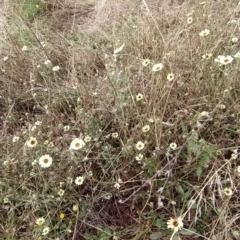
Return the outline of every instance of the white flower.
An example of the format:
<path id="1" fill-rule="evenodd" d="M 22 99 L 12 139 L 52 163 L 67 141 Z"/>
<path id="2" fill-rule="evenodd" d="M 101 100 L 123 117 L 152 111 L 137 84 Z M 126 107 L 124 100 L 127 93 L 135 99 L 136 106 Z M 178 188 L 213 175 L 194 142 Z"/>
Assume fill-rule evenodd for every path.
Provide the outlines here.
<path id="1" fill-rule="evenodd" d="M 143 158 L 143 154 L 139 153 L 140 154 L 136 155 L 135 159 L 138 161 L 141 161 Z"/>
<path id="2" fill-rule="evenodd" d="M 114 184 L 114 186 L 117 190 L 118 189 L 120 188 L 120 184 L 118 182 Z"/>
<path id="3" fill-rule="evenodd" d="M 155 64 L 152 68 L 152 72 L 153 70 L 154 72 L 162 70 L 163 66 L 163 64 L 161 63 L 157 63 L 159 64 Z"/>
<path id="4" fill-rule="evenodd" d="M 77 150 L 81 149 L 85 146 L 85 142 L 81 139 L 80 138 L 76 138 L 71 142 L 70 147 L 69 149 L 72 150 Z"/>
<path id="5" fill-rule="evenodd" d="M 167 80 L 170 81 L 172 81 L 174 78 L 174 74 L 173 73 L 169 73 L 167 76 Z"/>
<path id="6" fill-rule="evenodd" d="M 19 136 L 14 136 L 12 140 L 12 142 L 17 142 L 19 140 Z"/>
<path id="7" fill-rule="evenodd" d="M 41 217 L 37 219 L 36 218 L 36 223 L 39 227 L 42 226 L 45 221 L 46 220 L 42 217 Z"/>
<path id="8" fill-rule="evenodd" d="M 146 125 L 142 127 L 142 132 L 146 133 L 147 132 L 150 130 L 150 126 L 148 125 Z"/>
<path id="9" fill-rule="evenodd" d="M 139 92 L 136 96 L 136 101 L 139 101 L 143 99 L 143 95 L 140 93 Z"/>
<path id="10" fill-rule="evenodd" d="M 114 50 L 114 54 L 116 54 L 122 51 L 122 50 L 125 45 L 126 44 L 122 44 L 120 47 Z"/>
<path id="11" fill-rule="evenodd" d="M 202 30 L 199 34 L 201 36 L 206 36 L 210 34 L 210 30 L 208 29 L 204 29 L 206 30 Z"/>
<path id="12" fill-rule="evenodd" d="M 213 56 L 212 55 L 211 53 L 206 53 L 208 54 L 205 54 L 201 57 L 205 59 L 209 59 Z"/>
<path id="13" fill-rule="evenodd" d="M 143 67 L 144 66 L 147 66 L 150 62 L 150 60 L 148 59 L 144 59 L 142 62 Z"/>
<path id="14" fill-rule="evenodd" d="M 119 136 L 117 132 L 115 132 L 111 134 L 112 138 L 118 138 L 118 136 Z"/>
<path id="15" fill-rule="evenodd" d="M 38 163 L 39 161 L 39 165 L 43 168 L 47 168 L 51 166 L 52 164 L 52 157 L 50 155 L 46 154 L 40 157 Z"/>
<path id="16" fill-rule="evenodd" d="M 88 134 L 86 137 L 85 135 L 84 142 L 90 142 L 91 140 L 91 138 Z"/>
<path id="17" fill-rule="evenodd" d="M 234 43 L 238 42 L 238 38 L 236 37 L 235 37 L 231 39 L 232 43 Z"/>
<path id="18" fill-rule="evenodd" d="M 43 41 L 39 42 L 41 43 L 42 47 L 46 47 L 46 43 Z"/>
<path id="19" fill-rule="evenodd" d="M 167 222 L 167 228 L 169 228 L 173 230 L 175 232 L 179 231 L 183 226 L 182 218 L 180 217 L 176 218 L 170 218 Z"/>
<path id="20" fill-rule="evenodd" d="M 45 61 L 44 64 L 47 65 L 51 64 L 51 61 L 49 59 Z"/>
<path id="21" fill-rule="evenodd" d="M 26 145 L 30 148 L 36 147 L 37 143 L 38 143 L 37 139 L 35 137 L 31 137 L 29 138 L 31 139 L 27 140 Z"/>
<path id="22" fill-rule="evenodd" d="M 49 227 L 44 227 L 43 230 L 42 235 L 47 235 L 49 233 L 50 229 Z"/>
<path id="23" fill-rule="evenodd" d="M 64 131 L 69 131 L 70 130 L 70 126 L 68 125 L 67 125 L 63 127 Z"/>
<path id="24" fill-rule="evenodd" d="M 226 65 L 232 62 L 234 59 L 232 56 L 228 55 L 227 56 L 219 55 L 215 60 L 215 62 L 219 63 L 221 65 Z"/>
<path id="25" fill-rule="evenodd" d="M 28 49 L 28 47 L 27 46 L 23 46 L 21 50 L 23 51 L 27 51 Z"/>
<path id="26" fill-rule="evenodd" d="M 144 147 L 144 143 L 142 141 L 138 141 L 135 146 L 136 146 L 137 151 L 138 150 L 142 150 Z"/>
<path id="27" fill-rule="evenodd" d="M 3 61 L 7 61 L 8 60 L 8 56 L 5 56 L 3 59 Z"/>
<path id="28" fill-rule="evenodd" d="M 76 176 L 75 183 L 77 185 L 82 185 L 84 181 L 84 177 L 82 176 L 78 176 L 77 178 Z"/>
<path id="29" fill-rule="evenodd" d="M 223 191 L 225 195 L 229 197 L 232 196 L 233 193 L 231 188 L 225 188 Z"/>
<path id="30" fill-rule="evenodd" d="M 173 142 L 169 145 L 169 147 L 170 149 L 175 150 L 177 148 L 177 144 Z"/>
<path id="31" fill-rule="evenodd" d="M 187 18 L 187 23 L 190 24 L 193 22 L 193 18 L 191 16 Z"/>
<path id="32" fill-rule="evenodd" d="M 60 189 L 58 192 L 59 197 L 60 196 L 63 196 L 65 192 L 63 189 Z"/>
<path id="33" fill-rule="evenodd" d="M 237 167 L 237 172 L 240 173 L 240 166 Z"/>
<path id="34" fill-rule="evenodd" d="M 36 120 L 35 125 L 38 126 L 42 125 L 42 122 L 41 121 L 37 121 Z"/>
<path id="35" fill-rule="evenodd" d="M 55 66 L 51 69 L 55 72 L 55 71 L 59 71 L 60 69 L 60 67 L 59 66 Z"/>

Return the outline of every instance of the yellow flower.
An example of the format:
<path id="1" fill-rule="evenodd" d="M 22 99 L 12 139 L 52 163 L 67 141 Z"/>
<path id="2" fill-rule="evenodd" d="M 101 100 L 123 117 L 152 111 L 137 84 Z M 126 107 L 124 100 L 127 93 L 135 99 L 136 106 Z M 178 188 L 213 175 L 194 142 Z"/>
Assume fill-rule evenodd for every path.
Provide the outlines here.
<path id="1" fill-rule="evenodd" d="M 75 212 L 79 210 L 79 208 L 77 204 L 73 205 L 73 209 L 72 207 L 73 211 L 75 211 Z"/>
<path id="2" fill-rule="evenodd" d="M 180 217 L 176 218 L 170 218 L 167 222 L 167 228 L 169 228 L 173 230 L 175 232 L 179 231 L 183 226 L 182 218 Z"/>
<path id="3" fill-rule="evenodd" d="M 62 212 L 59 216 L 59 217 L 61 220 L 65 218 L 65 214 L 63 213 Z"/>

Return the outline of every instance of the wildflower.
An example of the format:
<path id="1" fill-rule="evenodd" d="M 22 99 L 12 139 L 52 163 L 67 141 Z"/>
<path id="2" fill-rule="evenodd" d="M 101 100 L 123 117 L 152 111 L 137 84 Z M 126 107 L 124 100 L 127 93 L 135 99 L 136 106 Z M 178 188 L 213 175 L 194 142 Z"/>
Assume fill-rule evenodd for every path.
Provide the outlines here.
<path id="1" fill-rule="evenodd" d="M 118 182 L 114 184 L 114 186 L 117 190 L 118 189 L 120 188 L 120 184 Z"/>
<path id="2" fill-rule="evenodd" d="M 21 50 L 23 51 L 27 51 L 28 49 L 28 47 L 27 46 L 23 46 Z"/>
<path id="3" fill-rule="evenodd" d="M 226 188 L 223 190 L 225 195 L 229 197 L 232 196 L 233 193 L 231 188 Z"/>
<path id="4" fill-rule="evenodd" d="M 73 178 L 71 177 L 67 177 L 67 182 L 68 184 L 72 184 L 73 180 Z"/>
<path id="5" fill-rule="evenodd" d="M 142 141 L 138 141 L 135 146 L 136 146 L 137 151 L 138 150 L 142 150 L 144 147 L 144 143 Z"/>
<path id="6" fill-rule="evenodd" d="M 240 58 L 240 52 L 238 52 L 233 56 L 236 58 Z"/>
<path id="7" fill-rule="evenodd" d="M 143 158 L 143 154 L 139 153 L 140 154 L 136 155 L 135 159 L 138 161 L 141 161 Z"/>
<path id="8" fill-rule="evenodd" d="M 142 132 L 146 133 L 147 132 L 150 130 L 150 126 L 148 125 L 146 125 L 142 127 Z"/>
<path id="9" fill-rule="evenodd" d="M 42 235 L 47 235 L 49 233 L 50 229 L 49 227 L 44 227 L 43 230 Z"/>
<path id="10" fill-rule="evenodd" d="M 26 145 L 30 148 L 36 147 L 37 143 L 38 143 L 36 138 L 34 137 L 30 137 L 30 138 L 26 143 Z"/>
<path id="11" fill-rule="evenodd" d="M 3 202 L 5 204 L 11 203 L 10 202 L 10 201 L 8 197 L 4 197 Z"/>
<path id="12" fill-rule="evenodd" d="M 232 62 L 233 60 L 233 58 L 232 57 L 228 55 L 228 56 L 219 55 L 215 60 L 215 62 L 219 63 L 221 65 L 226 65 Z"/>
<path id="13" fill-rule="evenodd" d="M 114 54 L 116 54 L 122 51 L 122 50 L 125 45 L 126 44 L 122 44 L 120 47 L 114 50 Z"/>
<path id="14" fill-rule="evenodd" d="M 177 148 L 177 144 L 173 142 L 171 144 L 170 142 L 169 148 L 173 150 L 175 150 Z"/>
<path id="15" fill-rule="evenodd" d="M 91 171 L 89 171 L 88 174 L 89 177 L 92 177 L 93 176 L 93 172 Z"/>
<path id="16" fill-rule="evenodd" d="M 227 107 L 223 104 L 218 104 L 217 106 L 218 108 L 223 110 L 224 109 Z"/>
<path id="17" fill-rule="evenodd" d="M 46 220 L 42 217 L 37 219 L 36 218 L 36 223 L 39 227 L 42 226 L 45 221 Z"/>
<path id="18" fill-rule="evenodd" d="M 80 138 L 76 138 L 71 142 L 70 146 L 70 150 L 77 150 L 81 149 L 85 146 L 85 142 L 81 139 Z"/>
<path id="19" fill-rule="evenodd" d="M 34 132 L 36 129 L 36 125 L 35 125 L 31 127 L 31 131 Z"/>
<path id="20" fill-rule="evenodd" d="M 47 65 L 51 64 L 51 62 L 49 59 L 43 62 L 45 63 L 43 64 Z"/>
<path id="21" fill-rule="evenodd" d="M 69 131 L 70 127 L 71 126 L 67 125 L 63 127 L 64 131 Z"/>
<path id="22" fill-rule="evenodd" d="M 237 167 L 237 172 L 240 173 L 240 166 Z"/>
<path id="23" fill-rule="evenodd" d="M 119 133 L 115 132 L 111 134 L 113 138 L 118 138 L 118 134 Z"/>
<path id="24" fill-rule="evenodd" d="M 148 120 L 149 123 L 154 123 L 154 118 L 150 117 Z"/>
<path id="25" fill-rule="evenodd" d="M 235 37 L 231 39 L 231 42 L 234 43 L 238 42 L 238 38 L 236 37 Z"/>
<path id="26" fill-rule="evenodd" d="M 40 157 L 38 163 L 39 161 L 39 165 L 43 168 L 47 168 L 51 166 L 52 164 L 52 157 L 47 154 L 45 155 L 44 155 Z"/>
<path id="27" fill-rule="evenodd" d="M 162 70 L 163 66 L 163 64 L 161 63 L 157 63 L 159 64 L 155 64 L 152 68 L 152 72 L 153 70 L 154 72 Z"/>
<path id="28" fill-rule="evenodd" d="M 206 30 L 203 30 L 198 34 L 203 37 L 209 35 L 210 34 L 210 30 L 208 29 L 204 29 Z"/>
<path id="29" fill-rule="evenodd" d="M 209 59 L 213 56 L 212 55 L 211 53 L 206 53 L 208 54 L 205 54 L 201 57 L 204 59 Z"/>
<path id="30" fill-rule="evenodd" d="M 62 197 L 64 195 L 65 191 L 62 189 L 61 188 L 58 192 L 58 195 Z"/>
<path id="31" fill-rule="evenodd" d="M 187 23 L 190 24 L 193 22 L 193 18 L 191 16 L 187 18 Z"/>
<path id="32" fill-rule="evenodd" d="M 150 60 L 148 59 L 144 59 L 142 62 L 143 67 L 144 66 L 148 66 L 150 62 Z"/>
<path id="33" fill-rule="evenodd" d="M 57 65 L 58 66 L 55 66 L 51 69 L 55 72 L 60 70 L 60 67 Z"/>
<path id="34" fill-rule="evenodd" d="M 14 141 L 14 143 L 18 141 L 19 140 L 19 136 L 14 136 L 12 140 L 13 143 Z"/>
<path id="35" fill-rule="evenodd" d="M 179 231 L 183 226 L 182 218 L 180 217 L 176 218 L 170 218 L 167 222 L 167 228 L 169 228 L 173 230 L 175 232 Z"/>
<path id="36" fill-rule="evenodd" d="M 143 99 L 143 95 L 140 93 L 139 92 L 136 96 L 136 101 L 139 101 Z"/>
<path id="37" fill-rule="evenodd" d="M 46 43 L 42 41 L 40 42 L 42 46 L 42 47 L 46 47 Z"/>
<path id="38" fill-rule="evenodd" d="M 42 122 L 41 121 L 37 121 L 36 120 L 35 125 L 38 126 L 42 125 Z"/>
<path id="39" fill-rule="evenodd" d="M 206 111 L 203 111 L 200 113 L 200 117 L 209 117 L 210 113 Z"/>
<path id="40" fill-rule="evenodd" d="M 78 176 L 77 178 L 76 176 L 75 183 L 77 185 L 82 185 L 84 181 L 84 177 L 82 176 Z"/>
<path id="41" fill-rule="evenodd" d="M 86 137 L 85 135 L 84 142 L 90 142 L 91 140 L 91 138 L 88 134 Z"/>
<path id="42" fill-rule="evenodd" d="M 79 210 L 79 208 L 77 204 L 76 204 L 74 205 L 73 205 L 72 209 L 74 210 L 72 211 L 76 211 L 75 212 Z"/>
<path id="43" fill-rule="evenodd" d="M 231 155 L 231 159 L 233 159 L 233 160 L 237 159 L 238 155 L 237 153 L 232 153 Z"/>
<path id="44" fill-rule="evenodd" d="M 8 60 L 8 56 L 5 56 L 3 59 L 3 61 L 7 61 Z"/>
<path id="45" fill-rule="evenodd" d="M 62 221 L 65 217 L 65 214 L 63 213 L 62 212 L 59 216 L 59 217 Z"/>
<path id="46" fill-rule="evenodd" d="M 174 74 L 173 73 L 169 73 L 167 76 L 167 80 L 170 81 L 172 81 L 174 78 Z"/>

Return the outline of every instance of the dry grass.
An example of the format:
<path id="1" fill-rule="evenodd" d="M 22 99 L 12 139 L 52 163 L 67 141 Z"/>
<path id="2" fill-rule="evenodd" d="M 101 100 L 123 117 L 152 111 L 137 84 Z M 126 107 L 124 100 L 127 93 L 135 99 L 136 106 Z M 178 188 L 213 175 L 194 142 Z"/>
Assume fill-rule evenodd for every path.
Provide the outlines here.
<path id="1" fill-rule="evenodd" d="M 233 38 L 239 38 L 239 17 L 240 5 L 235 1 L 208 1 L 204 4 L 196 1 L 123 0 L 82 1 L 78 3 L 72 0 L 22 0 L 17 4 L 13 1 L 5 2 L 7 21 L 5 25 L 7 39 L 3 45 L 1 54 L 0 125 L 1 166 L 0 175 L 0 239 L 73 239 L 121 239 L 125 240 L 158 239 L 204 239 L 221 240 L 240 239 L 239 218 L 240 164 L 239 157 L 240 138 L 239 121 L 240 100 L 239 95 L 239 56 L 234 55 L 239 51 L 239 41 L 232 42 Z M 175 232 L 167 228 L 167 220 L 179 217 L 183 222 L 183 228 Z M 215 60 L 219 55 L 232 56 L 233 62 L 220 66 Z M 52 158 L 52 164 L 44 169 L 38 159 L 46 154 Z M 75 138 L 81 144 L 81 138 L 86 144 L 76 151 L 70 147 Z M 153 71 L 154 65 L 160 63 L 164 64 L 161 71 Z M 198 34 L 205 29 L 210 29 L 210 34 L 204 37 Z M 42 217 L 46 221 L 42 224 L 36 225 L 36 220 Z M 83 177 L 83 184 L 77 185 L 75 181 L 79 177 Z M 147 58 L 151 61 L 146 67 L 142 64 Z M 203 54 L 212 54 L 209 59 L 203 58 Z M 169 79 L 169 73 L 174 73 L 174 79 Z M 60 213 L 66 214 L 60 219 Z M 53 71 L 57 65 L 59 70 Z M 139 145 L 144 145 L 142 150 Z"/>

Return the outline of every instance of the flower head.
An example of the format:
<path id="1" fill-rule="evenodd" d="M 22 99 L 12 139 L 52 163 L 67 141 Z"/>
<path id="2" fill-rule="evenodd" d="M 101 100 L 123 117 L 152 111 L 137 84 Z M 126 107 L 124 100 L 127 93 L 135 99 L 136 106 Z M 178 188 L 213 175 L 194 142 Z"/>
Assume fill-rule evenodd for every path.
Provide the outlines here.
<path id="1" fill-rule="evenodd" d="M 17 142 L 19 140 L 19 136 L 14 136 L 12 140 L 12 142 Z"/>
<path id="2" fill-rule="evenodd" d="M 198 34 L 203 37 L 209 35 L 210 34 L 210 30 L 208 29 L 204 29 L 206 30 L 203 30 Z"/>
<path id="3" fill-rule="evenodd" d="M 150 126 L 148 125 L 146 125 L 142 127 L 142 132 L 146 133 L 147 132 L 150 130 Z"/>
<path id="4" fill-rule="evenodd" d="M 136 96 L 136 101 L 139 101 L 143 99 L 143 95 L 140 93 L 139 92 Z"/>
<path id="5" fill-rule="evenodd" d="M 63 196 L 65 192 L 63 189 L 60 189 L 58 192 L 59 197 L 60 196 Z"/>
<path id="6" fill-rule="evenodd" d="M 142 150 L 144 147 L 144 143 L 142 141 L 138 141 L 135 146 L 136 146 L 137 151 L 138 150 Z"/>
<path id="7" fill-rule="evenodd" d="M 209 59 L 213 56 L 212 55 L 211 53 L 207 53 L 203 55 L 202 58 L 205 59 Z"/>
<path id="8" fill-rule="evenodd" d="M 58 66 L 55 66 L 51 69 L 55 72 L 60 70 L 60 67 L 57 65 Z"/>
<path id="9" fill-rule="evenodd" d="M 143 158 L 143 154 L 139 153 L 140 154 L 136 155 L 135 159 L 138 161 L 141 161 Z"/>
<path id="10" fill-rule="evenodd" d="M 148 66 L 150 62 L 150 60 L 148 59 L 144 59 L 142 62 L 143 67 L 144 66 Z"/>
<path id="11" fill-rule="evenodd" d="M 80 138 L 76 138 L 71 142 L 70 146 L 70 150 L 77 150 L 81 149 L 85 146 L 85 142 L 81 139 Z"/>
<path id="12" fill-rule="evenodd" d="M 167 76 L 167 80 L 170 81 L 172 81 L 174 78 L 174 74 L 173 73 L 169 73 Z"/>
<path id="13" fill-rule="evenodd" d="M 175 150 L 177 148 L 177 144 L 173 142 L 171 143 L 170 143 L 169 147 L 171 148 L 169 149 Z"/>
<path id="14" fill-rule="evenodd" d="M 88 134 L 86 137 L 85 135 L 84 142 L 90 142 L 91 140 L 91 138 Z"/>
<path id="15" fill-rule="evenodd" d="M 48 227 L 44 227 L 42 233 L 43 236 L 48 234 L 50 230 L 50 228 Z"/>
<path id="16" fill-rule="evenodd" d="M 154 72 L 162 70 L 163 66 L 163 64 L 162 63 L 158 63 L 156 64 L 152 67 L 152 71 L 154 71 Z"/>
<path id="17" fill-rule="evenodd" d="M 190 24 L 193 22 L 193 18 L 191 16 L 187 18 L 187 23 Z"/>
<path id="18" fill-rule="evenodd" d="M 30 137 L 30 138 L 26 143 L 26 145 L 30 148 L 36 147 L 37 143 L 38 143 L 36 138 L 34 137 Z"/>
<path id="19" fill-rule="evenodd" d="M 59 217 L 62 221 L 64 219 L 66 215 L 64 213 L 60 213 Z"/>
<path id="20" fill-rule="evenodd" d="M 28 47 L 27 46 L 23 46 L 21 50 L 23 51 L 27 51 L 28 49 Z"/>
<path id="21" fill-rule="evenodd" d="M 233 56 L 236 58 L 240 58 L 240 52 L 238 52 Z"/>
<path id="22" fill-rule="evenodd" d="M 228 55 L 227 56 L 219 55 L 215 60 L 215 62 L 219 63 L 221 65 L 226 65 L 232 62 L 233 61 L 233 57 Z"/>
<path id="23" fill-rule="evenodd" d="M 233 193 L 231 188 L 225 188 L 223 191 L 225 195 L 229 197 L 232 196 Z"/>
<path id="24" fill-rule="evenodd" d="M 115 132 L 111 134 L 112 136 L 112 138 L 118 138 L 118 134 L 119 133 Z"/>
<path id="25" fill-rule="evenodd" d="M 170 218 L 167 222 L 167 228 L 169 228 L 173 230 L 175 232 L 179 231 L 183 226 L 182 218 L 180 217 L 176 218 Z"/>
<path id="26" fill-rule="evenodd" d="M 75 212 L 79 210 L 79 206 L 76 204 L 74 205 L 73 205 L 72 209 L 74 210 L 72 211 L 76 211 Z"/>
<path id="27" fill-rule="evenodd" d="M 42 156 L 39 158 L 39 165 L 43 168 L 47 168 L 51 166 L 52 164 L 52 157 L 50 155 L 46 154 Z"/>
<path id="28" fill-rule="evenodd" d="M 84 177 L 82 176 L 78 176 L 77 178 L 76 176 L 75 183 L 77 185 L 82 185 L 84 181 Z"/>
<path id="29" fill-rule="evenodd" d="M 42 217 L 41 217 L 37 219 L 36 218 L 36 223 L 39 227 L 42 226 L 45 221 L 46 220 Z"/>
<path id="30" fill-rule="evenodd" d="M 120 188 L 120 184 L 118 182 L 114 184 L 114 186 L 117 190 L 118 189 Z"/>
<path id="31" fill-rule="evenodd" d="M 233 37 L 231 40 L 232 43 L 234 43 L 238 42 L 238 38 L 237 37 Z"/>

